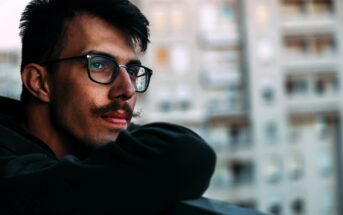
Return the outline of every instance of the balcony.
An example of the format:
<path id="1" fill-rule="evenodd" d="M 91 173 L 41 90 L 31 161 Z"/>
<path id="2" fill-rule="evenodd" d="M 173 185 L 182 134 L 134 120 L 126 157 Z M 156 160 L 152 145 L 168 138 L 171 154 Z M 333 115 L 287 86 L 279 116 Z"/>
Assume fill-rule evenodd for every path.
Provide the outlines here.
<path id="1" fill-rule="evenodd" d="M 335 4 L 333 0 L 314 0 L 310 1 L 296 0 L 282 0 L 280 5 L 280 9 L 283 16 L 290 19 L 295 18 L 303 19 L 304 18 L 318 18 L 333 17 L 336 13 L 334 9 Z"/>
<path id="2" fill-rule="evenodd" d="M 237 67 L 235 68 L 230 68 L 222 69 L 218 71 L 214 72 L 206 71 L 201 73 L 201 82 L 203 86 L 213 89 L 214 88 L 224 88 L 230 86 L 236 86 L 240 85 L 241 81 L 241 75 L 239 72 Z"/>
<path id="3" fill-rule="evenodd" d="M 239 39 L 239 35 L 237 32 L 227 31 L 218 31 L 214 33 L 213 32 L 209 33 L 199 33 L 198 38 L 198 44 L 205 48 L 234 48 L 239 47 L 240 40 Z"/>

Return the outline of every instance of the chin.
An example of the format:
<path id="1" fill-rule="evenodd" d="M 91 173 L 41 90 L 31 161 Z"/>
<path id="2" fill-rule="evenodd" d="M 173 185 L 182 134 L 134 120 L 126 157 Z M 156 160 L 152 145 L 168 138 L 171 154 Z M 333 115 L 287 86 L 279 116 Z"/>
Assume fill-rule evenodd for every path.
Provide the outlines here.
<path id="1" fill-rule="evenodd" d="M 113 133 L 105 135 L 102 135 L 98 140 L 93 142 L 94 147 L 99 147 L 107 144 L 111 142 L 115 142 L 119 134 L 119 132 L 113 132 Z"/>

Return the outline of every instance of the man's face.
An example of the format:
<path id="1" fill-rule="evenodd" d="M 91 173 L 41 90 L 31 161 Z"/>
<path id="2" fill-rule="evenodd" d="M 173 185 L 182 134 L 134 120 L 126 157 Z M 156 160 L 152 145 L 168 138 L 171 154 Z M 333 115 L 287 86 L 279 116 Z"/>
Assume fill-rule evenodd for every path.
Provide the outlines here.
<path id="1" fill-rule="evenodd" d="M 68 136 L 74 138 L 78 141 L 94 148 L 115 140 L 120 132 L 127 127 L 132 117 L 127 109 L 133 109 L 136 101 L 136 96 L 135 89 L 126 70 L 122 68 L 114 81 L 108 85 L 101 85 L 90 80 L 87 73 L 87 60 L 72 60 L 60 62 L 57 70 L 51 72 L 49 80 L 51 95 L 51 102 L 50 104 L 52 123 L 59 135 Z M 132 45 L 122 32 L 118 30 L 105 21 L 97 17 L 85 14 L 80 14 L 67 24 L 67 32 L 59 58 L 63 58 L 82 55 L 92 52 L 97 52 L 104 53 L 113 57 L 118 64 L 127 64 L 132 61 L 137 60 L 137 54 Z"/>

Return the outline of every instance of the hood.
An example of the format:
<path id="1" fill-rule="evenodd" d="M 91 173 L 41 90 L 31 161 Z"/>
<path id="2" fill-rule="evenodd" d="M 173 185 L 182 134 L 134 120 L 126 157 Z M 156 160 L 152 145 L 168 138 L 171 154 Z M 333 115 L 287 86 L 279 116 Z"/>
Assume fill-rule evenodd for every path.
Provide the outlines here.
<path id="1" fill-rule="evenodd" d="M 12 117 L 19 118 L 20 116 L 23 112 L 23 107 L 21 102 L 17 100 L 0 96 L 0 114 Z"/>

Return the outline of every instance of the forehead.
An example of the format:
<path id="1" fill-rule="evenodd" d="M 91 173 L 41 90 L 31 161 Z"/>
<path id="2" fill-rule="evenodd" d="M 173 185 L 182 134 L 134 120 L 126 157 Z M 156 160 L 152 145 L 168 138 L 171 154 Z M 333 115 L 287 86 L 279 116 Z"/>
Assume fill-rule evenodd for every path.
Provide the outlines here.
<path id="1" fill-rule="evenodd" d="M 133 59 L 136 59 L 139 53 L 134 47 L 129 37 L 117 28 L 112 25 L 106 21 L 96 16 L 85 13 L 79 13 L 72 19 L 66 23 L 66 32 L 60 57 L 65 57 L 78 55 L 93 51 L 102 52 L 112 56 L 121 61 L 125 61 Z"/>

